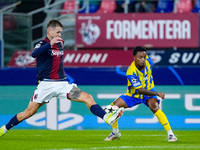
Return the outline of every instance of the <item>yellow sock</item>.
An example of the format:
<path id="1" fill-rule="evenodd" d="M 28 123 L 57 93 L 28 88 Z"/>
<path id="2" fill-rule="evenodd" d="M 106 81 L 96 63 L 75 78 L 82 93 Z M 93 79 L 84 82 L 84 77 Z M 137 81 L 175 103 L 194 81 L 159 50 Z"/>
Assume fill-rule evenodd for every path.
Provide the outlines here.
<path id="1" fill-rule="evenodd" d="M 113 133 L 118 133 L 119 132 L 118 125 L 118 120 L 116 120 L 116 122 L 112 125 L 113 131 Z M 110 105 L 114 105 L 112 102 Z"/>
<path id="2" fill-rule="evenodd" d="M 172 129 L 171 128 L 169 124 L 168 120 L 166 116 L 162 111 L 160 108 L 154 115 L 158 118 L 158 120 L 164 128 L 167 132 L 168 131 Z"/>
<path id="3" fill-rule="evenodd" d="M 118 127 L 118 119 L 112 126 L 113 129 L 117 129 Z M 112 102 L 110 105 L 114 105 Z"/>
<path id="4" fill-rule="evenodd" d="M 112 126 L 113 129 L 117 129 L 118 127 L 118 119 Z"/>

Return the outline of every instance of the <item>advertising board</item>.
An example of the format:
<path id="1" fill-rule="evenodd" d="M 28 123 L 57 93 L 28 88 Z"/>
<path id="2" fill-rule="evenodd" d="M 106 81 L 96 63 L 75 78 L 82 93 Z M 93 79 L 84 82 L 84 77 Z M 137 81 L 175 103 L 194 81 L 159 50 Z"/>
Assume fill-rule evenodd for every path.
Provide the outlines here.
<path id="1" fill-rule="evenodd" d="M 36 114 L 22 123 L 15 127 L 15 129 L 49 129 L 54 130 L 73 129 L 77 130 L 88 129 L 112 129 L 103 120 L 93 115 L 90 111 L 85 104 L 76 102 L 70 101 L 66 99 L 56 99 L 54 98 L 47 104 L 40 108 Z M 182 130 L 200 130 L 200 114 L 199 116 L 200 108 L 200 86 L 157 86 L 157 91 L 162 91 L 166 93 L 166 99 L 161 101 L 160 107 L 166 115 L 173 129 Z M 36 86 L 0 86 L 1 93 L 0 94 L 0 125 L 7 123 L 12 116 L 22 111 L 26 108 L 29 101 Z M 160 129 L 164 130 L 162 126 L 159 123 L 157 119 L 149 109 L 145 105 L 141 104 L 132 108 L 128 108 L 120 119 L 119 124 L 120 129 L 130 129 L 134 130 L 139 129 L 153 129 L 155 130 Z M 91 94 L 95 100 L 100 106 L 104 107 L 114 101 L 115 99 L 126 91 L 126 86 L 79 86 L 82 90 L 87 92 Z"/>
<path id="2" fill-rule="evenodd" d="M 132 50 L 84 50 L 74 51 L 64 50 L 63 57 L 63 63 L 64 67 L 113 67 L 120 66 L 127 67 L 131 64 L 134 59 L 133 58 Z M 147 51 L 148 55 L 150 56 L 153 61 L 155 66 L 178 66 L 185 67 L 192 66 L 190 67 L 200 66 L 200 50 L 190 50 L 192 49 L 184 50 L 177 50 L 175 51 L 171 49 L 165 50 L 153 50 L 153 49 Z M 16 51 L 12 57 L 8 65 L 10 67 L 35 67 L 35 60 L 31 55 L 32 51 Z"/>
<path id="3" fill-rule="evenodd" d="M 79 47 L 104 48 L 108 48 L 111 47 L 116 48 L 141 46 L 157 48 L 171 48 L 175 47 L 182 48 L 195 48 L 199 47 L 199 17 L 197 13 L 191 13 L 186 15 L 179 13 L 178 14 L 172 13 L 160 13 L 156 14 L 154 13 L 144 14 L 140 13 L 116 14 L 78 14 L 76 17 L 76 45 Z"/>

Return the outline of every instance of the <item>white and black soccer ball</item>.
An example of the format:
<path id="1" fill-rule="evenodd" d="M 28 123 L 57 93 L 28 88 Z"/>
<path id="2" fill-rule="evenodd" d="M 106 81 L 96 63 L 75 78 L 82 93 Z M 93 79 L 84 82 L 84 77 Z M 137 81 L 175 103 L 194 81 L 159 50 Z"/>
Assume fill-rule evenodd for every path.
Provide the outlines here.
<path id="1" fill-rule="evenodd" d="M 114 105 L 109 105 L 104 108 L 104 109 L 106 113 L 111 113 L 115 112 L 120 108 L 118 106 Z"/>

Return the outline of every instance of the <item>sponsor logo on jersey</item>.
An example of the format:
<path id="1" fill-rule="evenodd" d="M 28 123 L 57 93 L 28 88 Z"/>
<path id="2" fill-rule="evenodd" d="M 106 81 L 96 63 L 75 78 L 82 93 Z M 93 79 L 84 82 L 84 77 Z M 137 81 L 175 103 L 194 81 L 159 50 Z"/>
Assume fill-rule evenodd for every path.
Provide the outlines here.
<path id="1" fill-rule="evenodd" d="M 139 83 L 141 82 L 138 82 L 132 85 L 135 87 L 141 84 Z"/>
<path id="2" fill-rule="evenodd" d="M 65 53 L 62 51 L 56 50 L 52 50 L 52 51 L 51 55 L 54 56 L 58 56 L 56 57 L 63 55 Z"/>
<path id="3" fill-rule="evenodd" d="M 147 81 L 148 79 L 147 75 L 146 77 L 143 77 L 143 81 Z"/>
<path id="4" fill-rule="evenodd" d="M 138 80 L 134 78 L 134 77 L 132 77 L 131 81 L 134 85 L 137 81 Z"/>
<path id="5" fill-rule="evenodd" d="M 37 44 L 34 49 L 39 48 L 41 45 L 42 44 Z"/>

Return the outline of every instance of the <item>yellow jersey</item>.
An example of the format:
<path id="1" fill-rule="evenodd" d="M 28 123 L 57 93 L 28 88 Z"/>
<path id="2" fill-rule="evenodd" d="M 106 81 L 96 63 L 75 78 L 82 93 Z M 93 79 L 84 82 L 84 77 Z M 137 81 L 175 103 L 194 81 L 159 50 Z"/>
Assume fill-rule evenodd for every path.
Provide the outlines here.
<path id="1" fill-rule="evenodd" d="M 152 74 L 152 70 L 153 62 L 149 56 L 147 55 L 146 57 L 145 66 L 143 70 L 142 71 L 138 70 L 135 64 L 135 61 L 133 61 L 131 65 L 128 68 L 126 73 L 127 79 L 127 91 L 125 95 L 136 98 L 143 99 L 143 94 L 139 94 L 139 91 L 138 93 L 137 89 L 142 88 L 149 90 L 154 90 L 154 83 Z"/>

